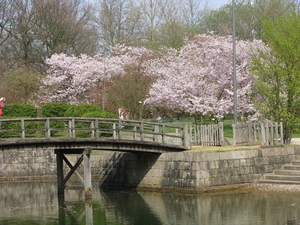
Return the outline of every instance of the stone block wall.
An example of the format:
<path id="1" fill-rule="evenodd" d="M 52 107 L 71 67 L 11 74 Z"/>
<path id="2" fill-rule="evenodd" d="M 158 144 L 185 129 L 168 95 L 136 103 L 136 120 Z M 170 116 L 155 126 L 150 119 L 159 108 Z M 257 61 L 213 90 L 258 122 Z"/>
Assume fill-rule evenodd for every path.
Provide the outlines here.
<path id="1" fill-rule="evenodd" d="M 99 183 L 102 188 L 131 188 L 191 190 L 195 191 L 217 186 L 238 184 L 255 182 L 260 179 L 265 174 L 281 168 L 283 164 L 288 164 L 299 159 L 300 155 L 300 150 L 298 146 L 268 148 L 253 150 L 240 150 L 221 152 L 195 152 L 189 151 L 178 153 L 168 153 L 159 155 L 153 154 L 113 153 L 106 155 L 110 159 L 104 159 L 104 155 L 94 162 L 98 165 L 93 170 L 95 175 L 99 178 Z"/>
<path id="2" fill-rule="evenodd" d="M 21 149 L 0 150 L 0 180 L 23 180 L 46 179 L 53 179 L 54 176 L 56 176 L 56 160 L 54 150 L 45 148 L 19 148 Z"/>
<path id="3" fill-rule="evenodd" d="M 204 152 L 188 151 L 177 153 L 153 154 L 155 153 L 138 153 L 101 151 L 94 150 L 91 155 L 92 177 L 92 181 L 99 182 L 100 188 L 115 188 L 168 189 L 200 191 L 211 187 L 255 182 L 265 174 L 270 173 L 277 169 L 281 168 L 283 164 L 287 164 L 300 159 L 300 150 L 299 146 L 286 146 L 282 147 L 264 148 L 253 150 L 211 151 Z M 0 180 L 35 179 L 56 179 L 56 157 L 53 149 L 44 149 L 18 149 L 6 151 L 4 150 L 0 151 Z M 67 158 L 74 164 L 80 155 L 68 155 Z M 66 165 L 65 167 L 65 174 L 70 170 Z M 82 165 L 78 170 L 82 174 Z"/>

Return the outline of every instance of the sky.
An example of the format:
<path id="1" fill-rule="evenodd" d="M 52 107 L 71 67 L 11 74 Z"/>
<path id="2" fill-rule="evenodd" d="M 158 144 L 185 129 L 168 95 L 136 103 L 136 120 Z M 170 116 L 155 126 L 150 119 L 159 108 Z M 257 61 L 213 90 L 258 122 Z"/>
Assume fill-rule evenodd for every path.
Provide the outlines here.
<path id="1" fill-rule="evenodd" d="M 217 9 L 218 8 L 225 4 L 228 4 L 232 2 L 231 0 L 208 0 L 209 5 L 210 5 L 215 8 Z"/>
<path id="2" fill-rule="evenodd" d="M 207 0 L 208 4 L 212 7 L 216 9 L 221 7 L 222 5 L 232 3 L 232 0 Z M 96 0 L 85 0 L 88 2 L 93 3 L 91 2 L 96 2 Z"/>
<path id="3" fill-rule="evenodd" d="M 218 8 L 225 4 L 233 3 L 232 2 L 232 0 L 208 0 L 206 1 L 210 4 L 209 5 L 215 8 Z M 88 2 L 97 2 L 94 0 L 85 0 Z"/>

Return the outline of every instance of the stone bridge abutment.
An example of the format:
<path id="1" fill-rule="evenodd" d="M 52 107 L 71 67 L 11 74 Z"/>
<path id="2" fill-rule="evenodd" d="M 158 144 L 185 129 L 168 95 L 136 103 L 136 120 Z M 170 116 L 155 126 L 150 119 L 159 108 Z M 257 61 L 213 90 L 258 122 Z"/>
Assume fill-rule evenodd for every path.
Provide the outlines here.
<path id="1" fill-rule="evenodd" d="M 92 150 L 90 157 L 91 174 L 93 182 L 98 182 L 101 188 L 113 188 L 162 189 L 188 191 L 202 191 L 223 186 L 237 185 L 251 183 L 261 179 L 264 174 L 270 173 L 284 165 L 300 159 L 300 146 L 292 145 L 290 146 L 278 146 L 267 148 L 253 147 L 253 149 L 227 149 L 223 151 L 218 150 L 204 151 L 196 151 L 191 150 L 182 152 L 156 153 L 116 151 Z M 53 148 L 42 146 L 29 146 L 25 148 L 16 147 L 9 150 L 0 149 L 0 182 L 20 180 L 57 180 L 57 173 L 56 156 Z M 78 155 L 70 155 L 66 154 L 67 159 L 74 165 L 80 156 Z M 79 174 L 83 174 L 84 167 L 80 165 L 77 170 Z M 70 169 L 68 166 L 64 165 L 64 172 L 66 176 Z M 78 179 L 73 174 L 72 179 Z"/>

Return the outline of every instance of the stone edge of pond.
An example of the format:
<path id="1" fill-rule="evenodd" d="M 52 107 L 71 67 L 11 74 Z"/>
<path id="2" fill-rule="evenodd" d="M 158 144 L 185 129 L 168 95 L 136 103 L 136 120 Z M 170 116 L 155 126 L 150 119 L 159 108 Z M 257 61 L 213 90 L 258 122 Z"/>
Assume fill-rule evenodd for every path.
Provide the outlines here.
<path id="1" fill-rule="evenodd" d="M 148 188 L 138 188 L 135 190 L 143 192 L 143 191 L 162 192 L 162 193 L 169 192 L 187 194 L 203 194 L 208 193 L 223 194 L 235 192 L 235 193 L 254 192 L 274 193 L 283 194 L 300 194 L 300 185 L 294 184 L 270 184 L 250 183 L 247 183 L 243 184 L 238 184 L 219 186 L 210 187 L 199 190 L 177 189 L 160 189 L 152 188 L 154 189 Z"/>

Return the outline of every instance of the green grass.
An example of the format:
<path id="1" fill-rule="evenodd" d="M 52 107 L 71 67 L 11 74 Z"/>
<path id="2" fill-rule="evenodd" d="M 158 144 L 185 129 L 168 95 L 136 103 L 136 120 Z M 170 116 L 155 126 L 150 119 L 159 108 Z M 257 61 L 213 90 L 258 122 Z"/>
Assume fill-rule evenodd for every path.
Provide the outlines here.
<path id="1" fill-rule="evenodd" d="M 224 137 L 227 138 L 233 138 L 233 131 L 232 124 L 235 122 L 232 120 L 224 120 L 223 123 L 224 133 Z M 175 120 L 172 122 L 168 122 L 164 123 L 164 124 L 172 126 L 182 126 L 183 124 L 192 125 L 194 124 L 194 118 L 190 117 L 192 118 L 184 118 L 179 120 Z M 175 131 L 169 128 L 167 128 L 166 132 L 175 132 Z"/>
<path id="2" fill-rule="evenodd" d="M 300 132 L 295 132 L 292 137 L 293 138 L 300 138 Z"/>
<path id="3" fill-rule="evenodd" d="M 233 131 L 232 124 L 234 124 L 234 121 L 232 120 L 224 120 L 223 123 L 224 133 L 224 137 L 227 138 L 233 138 Z"/>

